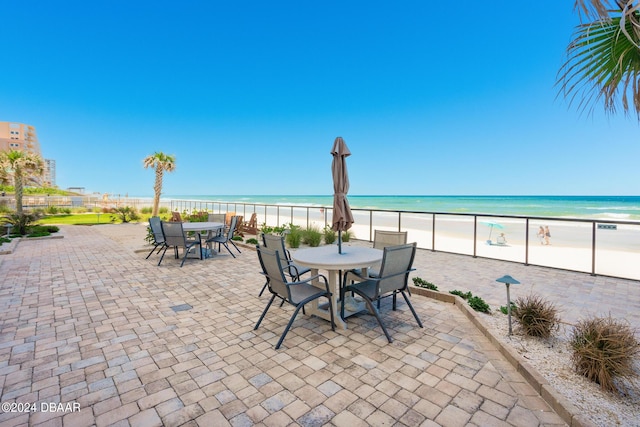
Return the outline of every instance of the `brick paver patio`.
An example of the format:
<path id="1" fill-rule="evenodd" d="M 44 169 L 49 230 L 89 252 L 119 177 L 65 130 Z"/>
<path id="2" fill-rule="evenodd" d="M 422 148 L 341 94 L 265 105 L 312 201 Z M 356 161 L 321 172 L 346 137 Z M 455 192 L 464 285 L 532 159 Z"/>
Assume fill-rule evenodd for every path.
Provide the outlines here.
<path id="1" fill-rule="evenodd" d="M 426 328 L 419 329 L 405 304 L 399 300 L 399 311 L 391 312 L 389 302 L 381 309 L 395 343 L 388 344 L 372 315 L 361 315 L 348 320 L 349 330 L 333 332 L 326 321 L 306 316 L 298 317 L 279 352 L 273 348 L 293 309 L 273 307 L 257 331 L 252 328 L 269 298 L 256 296 L 264 283 L 254 251 L 247 249 L 236 259 L 224 254 L 205 261 L 188 260 L 183 268 L 170 256 L 158 267 L 156 254 L 146 261 L 144 253 L 106 237 L 94 227 L 62 226 L 62 239 L 21 241 L 12 254 L 0 256 L 0 394 L 3 405 L 0 426 L 161 426 L 329 425 L 355 427 L 368 425 L 519 426 L 564 425 L 562 420 L 455 306 L 416 295 L 411 299 Z M 587 280 L 606 284 L 607 292 L 592 288 L 569 298 L 583 309 L 592 306 L 591 296 L 637 292 L 637 283 L 466 257 L 419 251 L 416 274 L 446 289 L 470 289 L 496 304 L 503 304 L 504 288 L 482 293 L 502 274 L 511 274 L 528 286 L 542 286 L 546 279 L 555 279 L 559 294 L 569 294 Z M 36 404 L 29 411 L 13 402 Z M 629 318 L 637 323 L 638 306 Z"/>

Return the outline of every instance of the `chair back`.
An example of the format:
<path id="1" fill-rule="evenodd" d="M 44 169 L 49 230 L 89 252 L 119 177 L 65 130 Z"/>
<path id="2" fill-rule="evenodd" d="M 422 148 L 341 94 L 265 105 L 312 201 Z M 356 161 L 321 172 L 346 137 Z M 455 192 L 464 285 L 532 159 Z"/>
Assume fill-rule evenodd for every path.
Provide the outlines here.
<path id="1" fill-rule="evenodd" d="M 210 213 L 209 215 L 208 213 L 208 221 L 210 222 L 225 223 L 225 214 L 214 214 Z"/>
<path id="2" fill-rule="evenodd" d="M 262 238 L 264 246 L 269 249 L 278 252 L 280 259 L 281 265 L 287 266 L 290 262 L 288 256 L 288 252 L 285 247 L 284 238 L 283 236 L 274 235 L 272 234 L 262 233 Z"/>
<path id="3" fill-rule="evenodd" d="M 374 238 L 373 247 L 377 249 L 383 249 L 386 247 L 391 246 L 402 245 L 407 243 L 407 231 L 400 232 L 381 230 L 374 230 Z"/>
<path id="4" fill-rule="evenodd" d="M 405 290 L 408 285 L 408 279 L 414 259 L 416 250 L 416 243 L 401 245 L 389 246 L 383 249 L 383 256 L 381 269 L 379 275 L 381 279 L 378 283 L 377 292 L 379 296 L 394 291 Z"/>
<path id="5" fill-rule="evenodd" d="M 161 220 L 159 217 L 155 216 L 149 219 L 149 224 L 154 240 L 155 244 L 158 245 L 164 243 L 165 241 L 162 229 Z"/>
<path id="6" fill-rule="evenodd" d="M 231 219 L 229 228 L 227 232 L 227 240 L 232 240 L 235 231 L 237 226 L 238 218 L 237 216 L 232 216 Z"/>
<path id="7" fill-rule="evenodd" d="M 161 224 L 165 242 L 169 246 L 185 246 L 185 237 L 182 222 L 170 222 L 162 221 Z"/>
<path id="8" fill-rule="evenodd" d="M 282 269 L 282 265 L 280 261 L 280 257 L 277 251 L 264 247 L 257 246 L 256 248 L 260 263 L 264 274 L 267 278 L 269 289 L 280 297 L 290 301 L 290 297 L 286 279 Z"/>
<path id="9" fill-rule="evenodd" d="M 225 222 L 224 220 L 225 225 L 230 226 L 231 222 L 231 219 L 237 214 L 234 212 L 226 212 L 225 217 Z"/>

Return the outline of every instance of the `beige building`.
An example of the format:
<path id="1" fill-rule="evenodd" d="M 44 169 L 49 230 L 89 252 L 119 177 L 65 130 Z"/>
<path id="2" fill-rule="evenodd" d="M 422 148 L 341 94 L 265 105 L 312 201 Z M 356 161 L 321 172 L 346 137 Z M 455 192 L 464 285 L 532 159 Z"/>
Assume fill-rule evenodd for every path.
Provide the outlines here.
<path id="1" fill-rule="evenodd" d="M 7 151 L 14 150 L 30 152 L 43 158 L 40 147 L 35 128 L 34 126 L 15 122 L 0 122 L 0 151 Z M 55 160 L 44 159 L 44 173 L 40 180 L 42 185 L 56 187 L 56 181 Z"/>

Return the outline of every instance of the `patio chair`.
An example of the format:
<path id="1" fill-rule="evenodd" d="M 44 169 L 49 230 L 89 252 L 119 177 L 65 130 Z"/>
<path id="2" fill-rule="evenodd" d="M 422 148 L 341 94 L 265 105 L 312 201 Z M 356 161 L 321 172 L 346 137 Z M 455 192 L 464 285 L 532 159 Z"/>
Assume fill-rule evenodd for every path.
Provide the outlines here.
<path id="1" fill-rule="evenodd" d="M 154 246 L 145 259 L 148 259 L 155 250 L 158 249 L 158 254 L 162 250 L 166 243 L 162 229 L 161 221 L 159 217 L 155 216 L 149 219 L 149 225 L 151 232 L 153 236 L 154 242 L 153 241 Z"/>
<path id="2" fill-rule="evenodd" d="M 286 248 L 284 238 L 285 237 L 271 234 L 262 233 L 261 237 L 263 242 L 263 246 L 271 250 L 277 251 L 280 257 L 280 263 L 285 267 L 285 272 L 292 280 L 296 281 L 300 280 L 300 276 L 311 271 L 309 268 L 297 265 L 292 261 L 290 253 Z M 261 296 L 268 285 L 266 282 L 258 296 Z"/>
<path id="3" fill-rule="evenodd" d="M 210 213 L 209 212 L 207 221 L 210 222 L 215 222 L 225 224 L 225 214 L 216 214 Z M 223 234 L 224 230 L 224 228 L 222 228 L 218 230 L 210 230 L 206 236 L 206 240 L 210 239 L 216 236 Z"/>
<path id="4" fill-rule="evenodd" d="M 235 231 L 237 225 L 238 217 L 234 216 L 231 220 L 230 226 L 228 230 L 226 230 L 224 234 L 218 235 L 211 238 L 206 239 L 206 243 L 218 244 L 218 251 L 220 251 L 220 246 L 223 245 L 232 256 L 233 258 L 237 258 L 230 249 L 228 244 L 231 243 L 240 254 L 241 252 L 235 244 L 233 238 Z"/>
<path id="5" fill-rule="evenodd" d="M 182 267 L 191 249 L 197 247 L 200 259 L 202 259 L 202 252 L 201 237 L 199 233 L 196 233 L 196 239 L 191 239 L 186 236 L 181 222 L 162 221 L 161 225 L 165 241 L 165 247 L 159 262 L 158 267 L 161 263 L 169 246 L 170 247 L 174 247 L 175 257 L 178 258 L 178 247 L 184 247 L 184 255 L 180 267 Z"/>
<path id="6" fill-rule="evenodd" d="M 288 269 L 286 265 L 283 267 L 281 261 L 282 257 L 278 252 L 264 247 L 257 246 L 256 249 L 262 270 L 262 274 L 266 277 L 268 288 L 272 296 L 253 329 L 256 331 L 277 296 L 295 307 L 294 311 L 278 342 L 274 349 L 279 349 L 285 337 L 293 323 L 300 309 L 304 309 L 304 305 L 318 298 L 323 297 L 330 299 L 331 295 L 326 277 L 322 275 L 316 275 L 308 278 L 302 281 L 296 281 L 288 282 L 284 271 Z M 331 319 L 331 328 L 335 331 L 334 315 L 332 304 L 329 303 Z M 324 288 L 317 287 L 310 283 L 314 280 L 321 280 L 324 284 Z"/>
<path id="7" fill-rule="evenodd" d="M 257 213 L 253 212 L 251 216 L 249 221 L 242 224 L 242 232 L 254 235 L 258 235 L 259 231 L 258 232 L 257 217 Z"/>
<path id="8" fill-rule="evenodd" d="M 373 303 L 391 295 L 393 299 L 393 310 L 396 311 L 396 302 L 397 292 L 401 293 L 405 300 L 418 324 L 422 328 L 423 326 L 410 301 L 405 291 L 408 291 L 408 280 L 410 272 L 414 270 L 412 266 L 416 250 L 416 243 L 385 247 L 380 272 L 378 277 L 363 277 L 348 271 L 344 278 L 344 285 L 341 290 L 341 315 L 344 319 L 345 292 L 353 292 L 358 295 L 364 300 L 369 311 L 375 316 L 390 344 L 392 339 L 382 321 L 379 310 Z M 357 282 L 347 285 L 350 276 L 355 276 Z"/>
<path id="9" fill-rule="evenodd" d="M 173 213 L 172 211 L 172 216 L 170 220 L 172 222 L 183 222 L 183 220 L 180 213 L 176 211 L 174 211 Z"/>

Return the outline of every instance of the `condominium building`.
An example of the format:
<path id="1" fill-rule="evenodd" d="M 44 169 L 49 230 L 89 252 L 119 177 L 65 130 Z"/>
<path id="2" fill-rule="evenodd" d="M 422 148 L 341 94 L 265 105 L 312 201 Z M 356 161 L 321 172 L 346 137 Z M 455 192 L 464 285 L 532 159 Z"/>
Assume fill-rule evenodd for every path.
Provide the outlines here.
<path id="1" fill-rule="evenodd" d="M 6 151 L 13 150 L 26 151 L 42 157 L 41 151 L 36 132 L 34 126 L 12 122 L 0 122 L 0 151 Z"/>
<path id="2" fill-rule="evenodd" d="M 42 157 L 40 146 L 34 126 L 15 122 L 0 122 L 0 151 L 8 151 L 12 150 L 25 151 L 33 154 Z M 55 160 L 48 159 L 44 159 L 44 171 L 43 176 L 39 179 L 37 184 L 54 187 L 56 186 L 56 177 Z"/>

